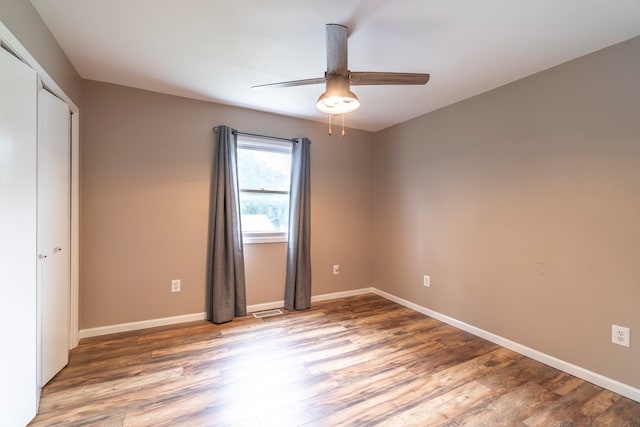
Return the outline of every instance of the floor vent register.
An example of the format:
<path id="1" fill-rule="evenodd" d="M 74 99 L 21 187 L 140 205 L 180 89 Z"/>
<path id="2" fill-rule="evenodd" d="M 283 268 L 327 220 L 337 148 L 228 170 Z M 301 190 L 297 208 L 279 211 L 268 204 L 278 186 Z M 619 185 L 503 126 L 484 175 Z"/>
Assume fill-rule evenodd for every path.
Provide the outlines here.
<path id="1" fill-rule="evenodd" d="M 273 310 L 269 310 L 252 313 L 255 318 L 262 318 L 276 316 L 281 315 L 284 313 L 279 309 L 271 309 Z"/>

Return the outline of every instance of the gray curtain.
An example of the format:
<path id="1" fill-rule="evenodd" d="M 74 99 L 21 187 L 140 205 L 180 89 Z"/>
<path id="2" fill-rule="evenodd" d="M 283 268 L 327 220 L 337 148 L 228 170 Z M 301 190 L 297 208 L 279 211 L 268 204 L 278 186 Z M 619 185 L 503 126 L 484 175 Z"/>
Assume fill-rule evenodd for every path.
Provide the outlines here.
<path id="1" fill-rule="evenodd" d="M 300 138 L 293 144 L 292 153 L 292 162 L 288 241 L 286 280 L 285 293 L 285 309 L 290 310 L 300 310 L 309 308 L 311 304 L 311 268 L 310 245 L 310 142 L 308 138 Z"/>
<path id="2" fill-rule="evenodd" d="M 222 323 L 230 321 L 236 316 L 246 316 L 246 306 L 245 276 L 237 172 L 237 136 L 234 130 L 226 126 L 218 126 L 215 141 L 211 180 L 208 253 L 207 264 L 207 315 L 209 320 L 215 323 Z"/>

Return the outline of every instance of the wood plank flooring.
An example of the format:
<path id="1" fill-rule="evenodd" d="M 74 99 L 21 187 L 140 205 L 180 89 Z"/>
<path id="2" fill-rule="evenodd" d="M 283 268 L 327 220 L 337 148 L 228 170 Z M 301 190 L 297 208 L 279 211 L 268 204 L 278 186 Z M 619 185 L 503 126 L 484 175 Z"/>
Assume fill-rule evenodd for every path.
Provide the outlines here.
<path id="1" fill-rule="evenodd" d="M 313 304 L 313 309 L 264 319 L 240 318 L 221 326 L 203 321 L 87 339 L 71 352 L 70 363 L 43 389 L 39 413 L 30 425 L 35 426 L 371 426 L 640 426 L 640 404 L 374 295 L 370 294 Z"/>

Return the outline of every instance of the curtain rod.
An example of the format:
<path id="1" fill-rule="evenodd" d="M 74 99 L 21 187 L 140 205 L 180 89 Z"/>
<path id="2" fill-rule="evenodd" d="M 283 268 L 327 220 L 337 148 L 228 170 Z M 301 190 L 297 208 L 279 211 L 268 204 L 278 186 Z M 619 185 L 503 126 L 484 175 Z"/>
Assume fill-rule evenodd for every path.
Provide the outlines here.
<path id="1" fill-rule="evenodd" d="M 232 133 L 236 135 L 252 136 L 253 137 L 266 138 L 270 139 L 286 141 L 293 142 L 297 142 L 297 139 L 289 138 L 285 138 L 273 136 L 256 134 L 244 132 L 233 130 Z M 219 127 L 217 126 L 213 128 L 214 132 L 218 132 L 219 131 Z"/>

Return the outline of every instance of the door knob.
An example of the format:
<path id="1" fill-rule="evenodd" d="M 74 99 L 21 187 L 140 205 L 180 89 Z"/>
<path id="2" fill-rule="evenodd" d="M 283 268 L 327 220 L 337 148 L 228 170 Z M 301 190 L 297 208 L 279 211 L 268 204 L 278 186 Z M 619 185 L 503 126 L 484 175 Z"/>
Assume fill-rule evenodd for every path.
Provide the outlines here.
<path id="1" fill-rule="evenodd" d="M 55 247 L 53 250 L 54 254 L 55 253 L 62 251 L 62 248 L 58 247 Z"/>
<path id="2" fill-rule="evenodd" d="M 39 254 L 38 258 L 41 259 L 46 259 L 47 257 L 47 255 L 41 254 Z"/>

